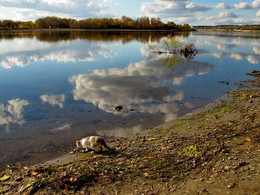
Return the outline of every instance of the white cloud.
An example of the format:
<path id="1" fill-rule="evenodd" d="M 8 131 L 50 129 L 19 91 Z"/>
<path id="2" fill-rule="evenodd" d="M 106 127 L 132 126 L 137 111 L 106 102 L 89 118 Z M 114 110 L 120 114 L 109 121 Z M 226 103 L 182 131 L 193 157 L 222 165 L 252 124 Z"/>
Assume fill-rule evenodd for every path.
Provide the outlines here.
<path id="1" fill-rule="evenodd" d="M 256 16 L 260 17 L 260 10 L 258 10 L 258 13 L 257 11 Z"/>
<path id="2" fill-rule="evenodd" d="M 216 45 L 217 49 L 225 51 L 229 50 L 235 47 L 236 47 L 236 46 L 232 44 L 219 43 L 217 44 Z"/>
<path id="3" fill-rule="evenodd" d="M 252 8 L 249 4 L 248 2 L 241 2 L 237 4 L 234 4 L 234 8 L 239 9 L 251 9 Z"/>
<path id="4" fill-rule="evenodd" d="M 173 17 L 173 16 L 177 17 L 181 17 L 193 15 L 197 12 L 206 11 L 212 9 L 208 6 L 198 5 L 190 2 L 186 0 L 179 1 L 161 0 L 155 0 L 152 2 L 147 2 L 143 3 L 141 9 L 145 14 L 150 16 L 167 17 Z"/>
<path id="5" fill-rule="evenodd" d="M 66 13 L 56 12 L 45 10 L 39 10 L 32 8 L 24 8 L 10 7 L 6 7 L 0 6 L 1 13 L 0 14 L 0 19 L 11 19 L 15 21 L 29 21 L 29 20 L 33 21 L 38 18 L 50 16 L 58 16 L 62 18 L 70 18 L 71 16 L 70 14 Z"/>
<path id="6" fill-rule="evenodd" d="M 224 12 L 221 12 L 219 15 L 220 18 L 236 18 L 240 15 L 238 15 L 232 12 L 226 12 L 228 11 Z"/>
<path id="7" fill-rule="evenodd" d="M 212 8 L 209 8 L 211 7 L 199 5 L 192 3 L 187 3 L 185 7 L 185 8 L 190 9 L 193 11 L 197 12 L 200 11 L 206 11 Z"/>
<path id="8" fill-rule="evenodd" d="M 31 63 L 33 60 L 38 58 L 27 58 L 27 56 L 20 55 L 18 56 L 7 56 L 3 58 L 5 59 L 2 59 L 0 64 L 3 68 L 8 69 L 16 66 L 19 67 L 24 67 Z"/>
<path id="9" fill-rule="evenodd" d="M 234 37 L 234 38 L 230 37 L 226 38 L 227 37 L 219 37 L 217 40 L 213 37 L 207 37 L 207 39 L 201 38 L 196 41 L 195 45 L 199 46 L 197 47 L 214 46 L 217 50 L 217 52 L 214 48 L 214 52 L 209 52 L 204 53 L 207 55 L 209 54 L 219 59 L 226 57 L 240 61 L 243 60 L 247 60 L 250 64 L 255 64 L 259 63 L 260 55 L 259 57 L 260 51 L 259 44 L 254 40 L 256 39 L 250 39 Z M 243 48 L 244 44 L 252 47 L 252 51 L 248 50 L 248 54 L 247 52 L 238 52 L 239 48 Z"/>
<path id="10" fill-rule="evenodd" d="M 88 62 L 96 60 L 100 56 L 107 58 L 112 58 L 117 54 L 106 48 L 109 44 L 103 45 L 97 42 L 97 43 L 82 47 L 81 41 L 78 40 L 74 41 L 68 48 L 67 41 L 58 42 L 58 43 L 43 42 L 39 43 L 38 39 L 24 39 L 18 39 L 11 42 L 8 40 L 2 40 L 0 46 L 0 64 L 3 68 L 8 69 L 14 67 L 24 67 L 34 62 L 42 60 L 52 60 L 52 61 L 68 63 L 69 62 Z M 55 46 L 53 49 L 53 44 Z M 23 46 L 26 45 L 26 47 Z"/>
<path id="11" fill-rule="evenodd" d="M 42 102 L 46 102 L 53 106 L 59 106 L 60 108 L 64 108 L 63 107 L 65 100 L 66 96 L 64 94 L 61 94 L 57 95 L 41 95 L 40 98 L 42 101 Z"/>
<path id="12" fill-rule="evenodd" d="M 35 0 L 25 0 L 30 3 L 35 3 L 37 1 Z"/>
<path id="13" fill-rule="evenodd" d="M 0 125 L 9 125 L 10 123 L 22 125 L 24 122 L 23 116 L 24 108 L 25 106 L 29 105 L 29 102 L 26 100 L 20 99 L 16 98 L 18 99 L 13 99 L 9 100 L 7 105 L 1 104 L 0 105 Z M 8 127 L 7 126 L 7 131 L 9 131 Z"/>
<path id="14" fill-rule="evenodd" d="M 176 23 L 188 23 L 192 25 L 197 25 L 201 24 L 210 25 L 218 24 L 224 22 L 223 24 L 238 24 L 234 21 L 222 21 L 213 23 L 208 19 L 212 17 L 217 18 L 214 9 L 221 9 L 225 11 L 230 8 L 234 14 L 235 13 L 244 19 L 247 19 L 248 24 L 255 24 L 254 19 L 248 20 L 252 17 L 249 12 L 241 14 L 234 11 L 233 10 L 239 11 L 247 9 L 260 9 L 260 0 L 251 1 L 247 0 L 232 4 L 228 4 L 227 1 L 223 1 L 214 5 L 209 5 L 207 1 L 201 1 L 201 4 L 188 0 L 151 0 L 143 2 L 139 8 L 140 3 L 133 3 L 129 9 L 126 5 L 124 8 L 124 3 L 119 0 L 57 0 L 0 0 L 0 19 L 22 20 L 23 21 L 34 20 L 41 17 L 51 16 L 55 16 L 63 18 L 73 18 L 77 19 L 101 17 L 121 17 L 122 14 L 134 18 L 138 16 L 160 17 L 165 22 L 170 20 Z M 133 8 L 135 13 L 133 16 Z M 259 16 L 258 11 L 256 16 Z M 140 12 L 136 11 L 140 9 Z M 234 16 L 229 18 L 235 18 Z"/>
<path id="15" fill-rule="evenodd" d="M 259 64 L 260 62 L 259 57 L 254 55 L 248 55 L 247 58 L 248 62 L 252 63 L 253 64 Z"/>
<path id="16" fill-rule="evenodd" d="M 179 24 L 185 24 L 183 23 L 190 24 L 198 22 L 196 21 L 201 21 L 199 17 L 192 17 L 186 16 L 188 17 L 170 17 L 169 16 L 168 21 L 174 21 L 174 23 Z"/>
<path id="17" fill-rule="evenodd" d="M 258 24 L 260 23 L 260 19 L 257 18 L 253 19 L 244 18 L 240 18 L 240 16 L 234 18 L 230 18 L 220 17 L 219 15 L 215 17 L 202 17 L 198 18 L 198 21 L 203 21 L 203 24 L 218 25 L 243 25 L 254 24 Z"/>
<path id="18" fill-rule="evenodd" d="M 194 3 L 190 3 L 186 4 L 185 8 L 189 9 L 193 9 L 197 7 L 196 6 Z"/>
<path id="19" fill-rule="evenodd" d="M 67 131 L 71 128 L 72 124 L 65 124 L 56 128 L 51 129 L 51 130 L 49 131 L 54 133 Z"/>
<path id="20" fill-rule="evenodd" d="M 3 14 L 0 17 L 4 19 L 11 18 L 14 20 L 34 20 L 41 17 L 50 16 L 54 16 L 70 18 L 81 18 L 102 16 L 103 15 L 107 17 L 115 15 L 107 12 L 110 8 L 111 3 L 109 1 L 87 0 L 73 0 L 75 1 L 67 0 L 23 0 L 19 1 L 13 0 L 0 0 L 1 5 L 0 9 Z M 14 15 L 11 15 L 10 12 L 13 12 Z"/>
<path id="21" fill-rule="evenodd" d="M 151 2 L 147 2 L 143 3 L 141 9 L 145 15 L 152 17 L 161 17 L 163 21 L 173 21 L 178 24 L 186 23 L 196 25 L 214 25 L 225 24 L 229 25 L 229 24 L 233 25 L 256 24 L 260 22 L 256 20 L 246 16 L 248 13 L 239 14 L 239 10 L 250 9 L 257 9 L 260 1 L 256 0 L 251 3 L 247 2 L 240 2 L 232 5 L 227 3 L 222 2 L 214 6 L 210 6 L 205 2 L 204 4 L 200 5 L 194 2 L 186 0 L 151 0 Z M 215 16 L 214 9 L 223 9 L 223 12 L 219 13 L 219 15 Z M 233 10 L 229 12 L 225 10 L 228 9 Z"/>
<path id="22" fill-rule="evenodd" d="M 260 0 L 255 0 L 254 2 L 253 0 L 252 7 L 256 9 L 260 9 Z"/>
<path id="23" fill-rule="evenodd" d="M 214 8 L 221 9 L 230 9 L 231 7 L 231 6 L 224 3 L 220 3 Z"/>
<path id="24" fill-rule="evenodd" d="M 238 60 L 243 60 L 244 56 L 242 54 L 238 53 L 234 53 L 230 55 L 230 58 Z"/>
<path id="25" fill-rule="evenodd" d="M 107 112 L 117 114 L 128 114 L 127 110 L 130 108 L 134 108 L 137 112 L 152 113 L 164 113 L 166 116 L 165 121 L 172 117 L 172 109 L 177 112 L 180 108 L 178 101 L 183 101 L 185 93 L 181 90 L 173 94 L 169 93 L 167 88 L 163 86 L 160 86 L 160 83 L 171 82 L 175 85 L 180 84 L 186 77 L 198 74 L 204 74 L 210 71 L 213 67 L 207 64 L 198 62 L 189 62 L 176 64 L 174 70 L 168 70 L 163 66 L 161 64 L 161 60 L 156 60 L 152 62 L 145 61 L 129 64 L 129 66 L 125 68 L 112 68 L 105 70 L 95 70 L 90 74 L 82 74 L 73 76 L 70 80 L 75 86 L 73 94 L 75 100 L 83 100 L 90 103 Z M 122 105 L 124 109 L 120 112 L 115 111 L 115 105 Z M 158 102 L 158 104 L 151 104 L 151 102 Z M 186 104 L 190 105 L 187 101 Z M 167 117 L 169 114 L 171 117 Z"/>
<path id="26" fill-rule="evenodd" d="M 215 6 L 215 8 L 220 9 L 230 9 L 234 8 L 237 9 L 259 9 L 260 7 L 260 0 L 256 0 L 251 3 L 253 4 L 248 3 L 250 2 L 243 1 L 238 3 L 232 4 L 234 5 L 229 5 L 224 3 L 220 3 Z"/>
<path id="27" fill-rule="evenodd" d="M 73 2 L 69 0 L 41 0 L 43 4 L 44 3 L 45 3 L 51 6 L 56 6 L 61 7 L 65 6 L 66 7 L 73 7 L 77 4 L 73 3 L 76 1 Z"/>
<path id="28" fill-rule="evenodd" d="M 13 99 L 8 101 L 8 105 L 6 106 L 6 110 L 13 116 L 18 119 L 21 119 L 23 115 L 22 116 L 23 111 L 23 107 L 29 104 L 29 102 L 25 100 L 17 99 Z"/>
<path id="29" fill-rule="evenodd" d="M 255 54 L 260 54 L 260 47 L 253 47 L 253 50 Z"/>

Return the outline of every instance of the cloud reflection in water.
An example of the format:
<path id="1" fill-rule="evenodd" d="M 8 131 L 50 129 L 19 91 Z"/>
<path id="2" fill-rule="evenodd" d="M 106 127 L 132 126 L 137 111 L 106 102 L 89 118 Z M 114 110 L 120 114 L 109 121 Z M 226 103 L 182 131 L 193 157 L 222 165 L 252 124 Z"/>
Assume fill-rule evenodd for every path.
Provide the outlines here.
<path id="1" fill-rule="evenodd" d="M 177 117 L 182 105 L 186 108 L 191 108 L 194 106 L 189 102 L 184 102 L 185 91 L 182 89 L 177 89 L 173 86 L 181 84 L 185 78 L 193 75 L 204 74 L 212 70 L 214 67 L 206 63 L 190 61 L 183 63 L 176 64 L 172 70 L 166 70 L 161 64 L 161 60 L 154 61 L 142 61 L 137 63 L 133 63 L 124 68 L 114 68 L 99 70 L 95 70 L 90 74 L 73 75 L 70 80 L 75 86 L 73 94 L 75 100 L 83 100 L 91 103 L 103 110 L 109 113 L 119 114 L 128 114 L 130 109 L 134 109 L 139 112 L 154 114 L 155 113 L 161 113 L 165 114 L 165 121 L 173 120 Z M 120 113 L 115 110 L 115 105 L 122 105 L 124 109 Z"/>
<path id="2" fill-rule="evenodd" d="M 9 100 L 7 105 L 1 104 L 0 105 L 0 125 L 7 125 L 6 131 L 9 132 L 9 127 L 7 126 L 11 123 L 21 125 L 25 122 L 23 118 L 24 106 L 30 105 L 29 104 L 28 100 L 18 99 L 19 98 L 15 99 Z"/>
<path id="3" fill-rule="evenodd" d="M 46 102 L 53 106 L 59 106 L 60 108 L 64 108 L 63 107 L 65 100 L 66 96 L 64 94 L 61 94 L 57 95 L 41 95 L 40 98 L 42 101 L 42 102 Z"/>
<path id="4" fill-rule="evenodd" d="M 260 62 L 260 58 L 259 54 L 260 54 L 259 44 L 256 40 L 258 39 L 252 39 L 245 37 L 239 37 L 233 36 L 230 34 L 231 36 L 219 36 L 216 40 L 216 36 L 204 35 L 203 36 L 203 32 L 200 36 L 198 36 L 191 38 L 191 41 L 199 48 L 203 48 L 204 51 L 200 51 L 198 55 L 210 55 L 220 59 L 224 57 L 229 57 L 230 59 L 234 59 L 238 61 L 245 60 L 252 64 L 259 64 Z M 201 33 L 200 31 L 198 34 Z M 204 49 L 207 48 L 209 49 Z"/>
<path id="5" fill-rule="evenodd" d="M 112 57 L 118 54 L 112 54 L 113 52 L 111 50 L 107 49 L 107 45 L 102 45 L 101 43 L 91 44 L 83 44 L 78 40 L 68 44 L 68 42 L 59 42 L 54 44 L 52 43 L 44 43 L 38 44 L 37 48 L 34 46 L 39 42 L 36 40 L 32 40 L 28 41 L 27 40 L 28 44 L 24 43 L 24 39 L 17 39 L 15 43 L 19 45 L 22 45 L 18 43 L 21 42 L 28 47 L 25 50 L 21 48 L 11 49 L 7 49 L 7 53 L 5 49 L 0 44 L 0 65 L 5 69 L 9 69 L 15 67 L 24 67 L 29 65 L 34 62 L 51 60 L 52 61 L 60 62 L 64 63 L 73 62 L 73 63 L 78 62 L 89 62 L 97 60 L 99 55 L 103 56 L 107 58 Z M 2 45 L 9 45 L 4 43 L 6 42 L 2 40 Z M 35 42 L 33 44 L 29 42 Z"/>

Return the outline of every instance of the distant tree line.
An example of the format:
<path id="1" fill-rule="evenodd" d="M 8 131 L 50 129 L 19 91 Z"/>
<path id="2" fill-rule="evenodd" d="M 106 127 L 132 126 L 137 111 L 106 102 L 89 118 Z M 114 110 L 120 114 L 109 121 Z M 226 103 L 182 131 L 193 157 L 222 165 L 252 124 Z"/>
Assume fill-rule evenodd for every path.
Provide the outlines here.
<path id="1" fill-rule="evenodd" d="M 173 22 L 163 23 L 160 18 L 150 18 L 145 16 L 135 19 L 125 16 L 120 17 L 122 18 L 89 18 L 80 20 L 63 18 L 53 17 L 46 17 L 35 20 L 35 22 L 29 21 L 21 22 L 23 21 L 0 20 L 0 29 L 57 29 L 61 28 L 70 29 L 169 29 L 179 31 L 189 31 L 194 30 L 189 24 L 178 25 Z"/>
<path id="2" fill-rule="evenodd" d="M 104 41 L 108 42 L 113 41 L 121 41 L 122 43 L 126 43 L 130 42 L 134 40 L 143 43 L 154 42 L 158 42 L 165 36 L 169 35 L 169 32 L 162 31 L 156 32 L 123 32 L 115 31 L 111 32 L 107 31 L 70 31 L 57 31 L 55 30 L 51 31 L 45 30 L 47 31 L 24 31 L 22 30 L 15 33 L 7 33 L 4 31 L 0 31 L 0 41 L 3 39 L 7 40 L 7 39 L 11 40 L 17 38 L 28 38 L 32 39 L 34 38 L 40 41 L 49 42 L 55 42 L 73 40 L 79 39 L 83 40 L 94 41 Z M 185 32 L 180 35 L 183 37 L 188 37 L 191 32 Z"/>

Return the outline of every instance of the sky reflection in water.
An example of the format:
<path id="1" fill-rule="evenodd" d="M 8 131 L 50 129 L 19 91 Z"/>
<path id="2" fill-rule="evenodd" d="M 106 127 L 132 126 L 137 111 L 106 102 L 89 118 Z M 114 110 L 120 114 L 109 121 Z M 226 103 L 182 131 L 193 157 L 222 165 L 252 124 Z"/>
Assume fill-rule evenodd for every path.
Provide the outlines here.
<path id="1" fill-rule="evenodd" d="M 169 68 L 165 67 L 162 63 L 165 58 L 170 57 L 164 55 L 150 56 L 148 44 L 158 44 L 165 34 L 147 33 L 86 33 L 82 32 L 44 33 L 28 33 L 23 34 L 18 33 L 9 35 L 1 33 L 0 47 L 0 135 L 4 137 L 8 133 L 13 132 L 30 131 L 36 127 L 38 133 L 70 131 L 78 131 L 77 136 L 85 135 L 95 131 L 101 134 L 115 135 L 119 133 L 116 129 L 120 130 L 120 135 L 125 135 L 144 128 L 152 127 L 176 118 L 206 104 L 219 97 L 226 91 L 234 87 L 233 83 L 249 78 L 244 73 L 258 68 L 260 56 L 259 37 L 245 36 L 230 34 L 210 34 L 198 32 L 188 36 L 178 35 L 179 39 L 194 43 L 199 52 L 194 59 L 188 61 L 184 60 Z M 124 109 L 120 112 L 115 110 L 115 105 L 122 105 Z M 225 85 L 217 82 L 227 80 L 231 85 Z"/>

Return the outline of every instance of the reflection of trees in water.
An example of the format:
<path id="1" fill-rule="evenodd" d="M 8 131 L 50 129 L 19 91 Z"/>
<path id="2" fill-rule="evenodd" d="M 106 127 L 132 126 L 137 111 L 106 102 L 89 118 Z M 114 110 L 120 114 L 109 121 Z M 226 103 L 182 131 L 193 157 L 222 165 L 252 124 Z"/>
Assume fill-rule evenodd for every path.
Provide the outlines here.
<path id="1" fill-rule="evenodd" d="M 167 55 L 162 61 L 162 65 L 166 67 L 167 70 L 169 70 L 173 68 L 176 64 L 181 62 L 182 60 L 179 56 L 175 55 Z"/>
<path id="2" fill-rule="evenodd" d="M 149 55 L 151 59 L 156 58 L 156 59 L 160 58 L 164 60 L 162 60 L 162 65 L 163 65 L 168 69 L 170 69 L 178 63 L 182 61 L 184 60 L 182 59 L 189 60 L 193 59 L 193 57 L 195 57 L 197 53 L 197 49 L 196 49 L 194 44 L 190 43 L 184 44 L 185 43 L 179 40 L 175 37 L 171 35 L 168 35 L 167 38 L 162 41 L 161 45 L 149 45 L 148 47 L 150 51 Z"/>
<path id="3" fill-rule="evenodd" d="M 0 32 L 0 39 L 28 38 L 36 38 L 37 40 L 50 42 L 54 42 L 79 39 L 93 41 L 120 41 L 123 43 L 127 43 L 133 41 L 137 41 L 143 43 L 154 42 L 158 42 L 162 37 L 167 36 L 168 32 L 155 32 L 147 31 L 143 32 L 137 31 L 129 32 L 131 31 L 74 31 L 52 30 L 36 30 L 34 31 L 24 31 L 4 32 Z M 187 36 L 187 32 L 186 34 L 183 36 Z"/>

